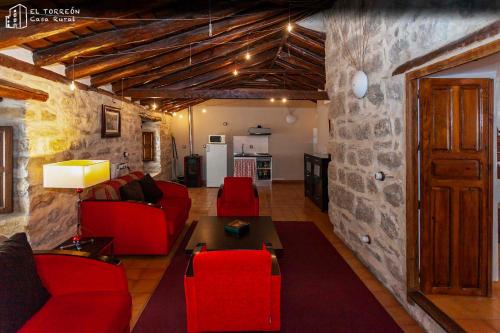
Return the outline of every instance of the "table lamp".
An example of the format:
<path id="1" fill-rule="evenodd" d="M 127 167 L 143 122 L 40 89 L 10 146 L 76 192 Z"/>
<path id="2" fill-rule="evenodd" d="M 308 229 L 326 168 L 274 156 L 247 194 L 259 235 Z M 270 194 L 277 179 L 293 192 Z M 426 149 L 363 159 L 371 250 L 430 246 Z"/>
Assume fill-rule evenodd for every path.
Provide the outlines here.
<path id="1" fill-rule="evenodd" d="M 107 160 L 70 160 L 61 162 L 43 165 L 43 184 L 44 188 L 56 188 L 75 189 L 78 195 L 77 208 L 77 227 L 76 234 L 73 238 L 73 245 L 77 250 L 81 250 L 81 217 L 80 212 L 81 194 L 84 189 L 106 181 L 110 179 L 110 162 Z"/>

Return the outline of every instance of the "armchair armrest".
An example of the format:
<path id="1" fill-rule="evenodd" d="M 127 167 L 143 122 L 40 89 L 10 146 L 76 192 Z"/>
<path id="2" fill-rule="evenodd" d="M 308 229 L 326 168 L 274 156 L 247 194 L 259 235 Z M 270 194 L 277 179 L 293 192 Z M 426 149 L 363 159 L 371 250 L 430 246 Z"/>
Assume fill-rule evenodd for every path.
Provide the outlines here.
<path id="1" fill-rule="evenodd" d="M 156 180 L 156 184 L 166 196 L 172 196 L 189 197 L 189 195 L 187 187 L 183 185 L 173 182 L 164 181 Z"/>
<path id="2" fill-rule="evenodd" d="M 258 190 L 256 185 L 254 183 L 253 185 L 254 197 L 257 198 L 259 198 Z"/>
<path id="3" fill-rule="evenodd" d="M 111 263 L 104 258 L 91 257 L 85 256 L 76 256 L 66 252 L 51 251 L 49 252 L 35 252 L 34 256 L 38 273 L 44 285 L 52 295 L 59 295 L 77 292 L 100 291 L 128 291 L 128 285 L 123 265 Z"/>
<path id="4" fill-rule="evenodd" d="M 193 277 L 194 275 L 193 261 L 195 256 L 196 255 L 201 252 L 202 252 L 206 245 L 205 243 L 199 243 L 195 248 L 192 253 L 189 260 L 185 275 L 187 277 Z"/>
<path id="5" fill-rule="evenodd" d="M 267 243 L 264 244 L 265 249 L 271 254 L 272 264 L 272 270 L 271 274 L 274 276 L 281 276 L 279 264 L 277 258 L 275 251 L 272 247 L 272 244 L 267 242 Z"/>

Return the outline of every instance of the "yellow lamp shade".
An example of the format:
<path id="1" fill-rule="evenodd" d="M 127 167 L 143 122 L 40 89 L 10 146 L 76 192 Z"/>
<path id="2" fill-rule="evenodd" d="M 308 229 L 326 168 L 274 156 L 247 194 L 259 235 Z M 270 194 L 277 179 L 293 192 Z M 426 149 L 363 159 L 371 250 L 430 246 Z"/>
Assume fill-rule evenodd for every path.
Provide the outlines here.
<path id="1" fill-rule="evenodd" d="M 43 165 L 43 186 L 46 188 L 67 188 L 82 189 L 90 187 L 110 179 L 110 162 L 107 160 L 70 160 L 61 162 Z"/>

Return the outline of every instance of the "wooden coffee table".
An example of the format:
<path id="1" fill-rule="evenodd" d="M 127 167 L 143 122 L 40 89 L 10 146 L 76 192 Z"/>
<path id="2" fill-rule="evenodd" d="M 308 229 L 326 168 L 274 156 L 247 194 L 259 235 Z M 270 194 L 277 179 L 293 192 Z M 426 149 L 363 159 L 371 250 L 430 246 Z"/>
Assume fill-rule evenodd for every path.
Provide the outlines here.
<path id="1" fill-rule="evenodd" d="M 114 256 L 113 237 L 91 237 L 93 238 L 86 237 L 82 237 L 82 243 L 81 250 L 77 250 L 75 247 L 71 246 L 73 243 L 72 238 L 68 239 L 54 248 L 54 250 L 69 251 L 76 252 L 87 253 L 91 256 L 101 256 L 105 255 L 113 257 Z"/>
<path id="2" fill-rule="evenodd" d="M 191 253 L 199 243 L 205 243 L 208 250 L 245 249 L 262 249 L 263 243 L 271 243 L 272 247 L 278 254 L 284 250 L 273 222 L 270 216 L 248 217 L 224 217 L 208 216 L 201 218 L 197 224 L 193 233 L 185 249 L 186 253 Z M 249 232 L 241 236 L 236 236 L 229 234 L 224 231 L 224 225 L 236 219 L 250 223 L 250 228 Z"/>

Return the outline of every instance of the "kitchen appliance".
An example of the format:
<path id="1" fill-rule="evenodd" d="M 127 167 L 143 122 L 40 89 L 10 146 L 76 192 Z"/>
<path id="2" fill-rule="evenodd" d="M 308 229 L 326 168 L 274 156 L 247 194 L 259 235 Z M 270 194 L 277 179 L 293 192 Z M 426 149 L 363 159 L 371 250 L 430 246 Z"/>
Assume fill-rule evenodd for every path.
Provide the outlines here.
<path id="1" fill-rule="evenodd" d="M 249 135 L 271 135 L 271 129 L 269 128 L 261 127 L 263 126 L 259 125 L 256 127 L 250 127 L 248 130 Z"/>
<path id="2" fill-rule="evenodd" d="M 218 143 L 208 143 L 206 146 L 206 171 L 207 187 L 219 187 L 224 181 L 224 179 L 227 175 L 227 145 Z M 224 138 L 225 141 L 225 135 Z"/>
<path id="3" fill-rule="evenodd" d="M 226 136 L 224 135 L 209 135 L 208 138 L 208 143 L 211 144 L 225 144 L 226 142 Z"/>

